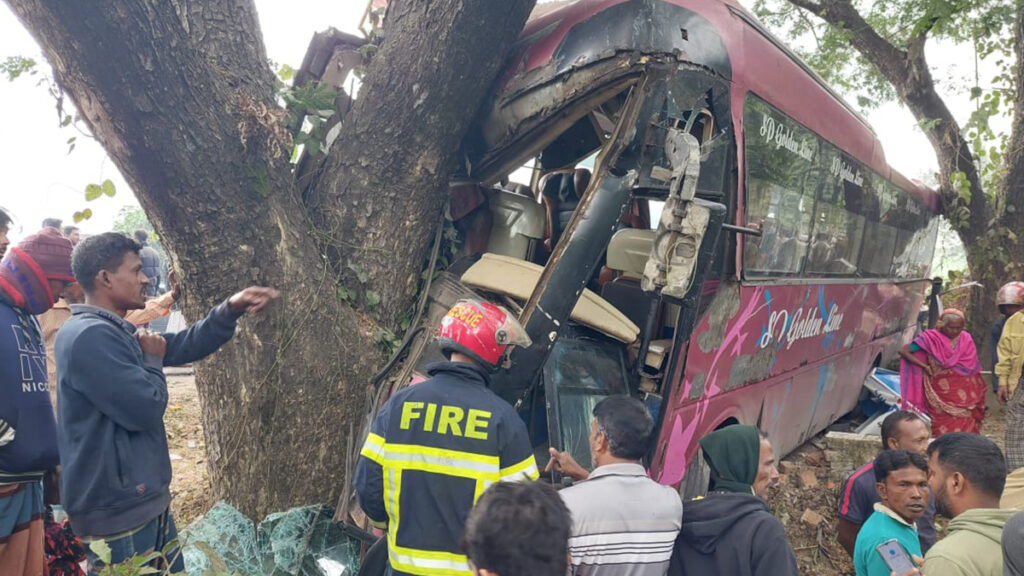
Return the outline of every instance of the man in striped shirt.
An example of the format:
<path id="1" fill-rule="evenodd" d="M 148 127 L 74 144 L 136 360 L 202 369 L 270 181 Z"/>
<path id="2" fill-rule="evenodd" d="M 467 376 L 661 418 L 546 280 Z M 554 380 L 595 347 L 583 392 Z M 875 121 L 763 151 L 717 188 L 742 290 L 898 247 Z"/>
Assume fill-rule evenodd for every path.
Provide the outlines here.
<path id="1" fill-rule="evenodd" d="M 560 473 L 580 481 L 559 492 L 572 515 L 573 525 L 569 542 L 570 574 L 574 576 L 665 576 L 682 518 L 682 502 L 675 490 L 651 480 L 640 462 L 648 446 L 654 425 L 652 418 L 639 400 L 625 396 L 611 396 L 598 403 L 593 410 L 594 419 L 589 441 L 594 468 L 589 474 L 566 453 L 552 449 L 548 469 L 556 468 Z"/>

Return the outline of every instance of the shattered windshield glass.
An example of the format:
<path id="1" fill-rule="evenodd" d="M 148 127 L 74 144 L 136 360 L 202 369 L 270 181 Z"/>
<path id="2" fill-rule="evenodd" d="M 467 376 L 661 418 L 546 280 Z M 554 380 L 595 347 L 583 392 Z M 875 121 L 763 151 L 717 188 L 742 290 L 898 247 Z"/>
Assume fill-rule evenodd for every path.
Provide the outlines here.
<path id="1" fill-rule="evenodd" d="M 351 576 L 358 573 L 360 542 L 346 534 L 339 525 L 332 521 L 333 509 L 328 506 L 318 505 L 294 508 L 267 516 L 258 526 L 230 505 L 219 502 L 200 519 L 183 531 L 180 539 L 187 573 L 194 576 L 209 574 L 234 574 L 252 576 Z"/>
<path id="2" fill-rule="evenodd" d="M 628 393 L 624 360 L 621 348 L 609 342 L 565 338 L 556 343 L 545 367 L 544 374 L 547 390 L 554 392 L 558 423 L 558 433 L 561 445 L 554 447 L 570 453 L 575 460 L 585 467 L 591 467 L 589 440 L 593 409 L 600 400 L 610 395 Z"/>

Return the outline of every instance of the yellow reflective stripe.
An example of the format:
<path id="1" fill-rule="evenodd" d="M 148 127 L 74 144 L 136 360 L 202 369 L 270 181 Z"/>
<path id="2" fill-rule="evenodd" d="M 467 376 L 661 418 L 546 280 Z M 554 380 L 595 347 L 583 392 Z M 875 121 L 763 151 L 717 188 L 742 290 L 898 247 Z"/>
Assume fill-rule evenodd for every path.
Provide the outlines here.
<path id="1" fill-rule="evenodd" d="M 406 548 L 397 545 L 397 534 L 401 530 L 400 511 L 402 477 L 405 470 L 414 470 L 467 478 L 476 480 L 474 502 L 490 484 L 501 480 L 499 457 L 423 446 L 387 443 L 381 436 L 370 434 L 361 453 L 384 466 L 383 483 L 385 505 L 390 521 L 387 537 L 390 563 L 395 570 L 426 576 L 471 576 L 466 556 L 454 553 Z M 510 468 L 517 475 L 529 474 L 529 465 L 533 464 L 532 471 L 536 478 L 536 466 L 531 456 L 529 460 Z"/>
<path id="2" fill-rule="evenodd" d="M 413 470 L 456 477 L 466 478 L 475 480 L 484 477 L 490 478 L 496 481 L 500 479 L 497 472 L 490 473 L 476 470 L 457 465 L 439 464 L 414 460 L 405 460 L 401 461 L 391 460 L 387 460 L 388 468 L 393 467 L 402 471 Z"/>
<path id="3" fill-rule="evenodd" d="M 391 526 L 388 532 L 389 546 L 399 525 L 399 501 L 401 482 L 401 475 L 397 473 L 393 468 L 386 468 L 383 475 L 383 486 L 385 501 L 385 505 Z"/>
<path id="4" fill-rule="evenodd" d="M 499 480 L 499 461 L 497 457 L 453 450 L 411 445 L 385 444 L 383 456 L 385 466 L 407 470 L 416 470 L 459 477 L 475 479 L 483 478 L 494 480 Z"/>
<path id="5" fill-rule="evenodd" d="M 456 576 L 462 576 L 471 574 L 466 556 L 447 552 L 411 549 L 393 545 L 389 538 L 389 559 L 394 569 L 419 575 Z"/>
<path id="6" fill-rule="evenodd" d="M 383 466 L 384 462 L 384 454 L 386 443 L 383 437 L 373 433 L 369 433 L 360 454 L 365 457 Z"/>
<path id="7" fill-rule="evenodd" d="M 494 456 L 461 451 L 438 448 L 416 445 L 385 443 L 385 451 L 389 453 L 392 452 L 397 452 L 409 454 L 422 454 L 435 457 L 456 459 L 491 465 L 498 467 L 500 461 L 498 457 Z"/>
<path id="8" fill-rule="evenodd" d="M 477 501 L 485 490 L 491 485 L 493 484 L 493 481 L 482 479 L 478 479 L 475 486 L 474 495 L 474 499 L 473 501 L 475 506 Z"/>
<path id="9" fill-rule="evenodd" d="M 512 466 L 501 469 L 499 473 L 501 481 L 532 480 L 536 480 L 539 476 L 539 472 L 533 454 L 522 461 Z"/>
<path id="10" fill-rule="evenodd" d="M 389 467 L 384 475 L 384 486 L 390 518 L 394 524 L 387 533 L 389 554 L 389 561 L 394 569 L 413 574 L 428 576 L 471 576 L 466 556 L 445 552 L 418 550 L 397 546 L 397 535 L 400 524 L 400 505 L 402 472 Z"/>

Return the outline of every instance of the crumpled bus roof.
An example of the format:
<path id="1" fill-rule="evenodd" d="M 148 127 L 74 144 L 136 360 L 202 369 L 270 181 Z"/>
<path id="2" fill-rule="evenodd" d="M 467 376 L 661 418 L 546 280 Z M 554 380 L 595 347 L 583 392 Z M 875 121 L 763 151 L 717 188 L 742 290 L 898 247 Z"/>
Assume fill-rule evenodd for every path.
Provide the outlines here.
<path id="1" fill-rule="evenodd" d="M 483 166 L 480 176 L 486 179 L 509 167 L 510 151 L 528 147 L 536 128 L 569 109 L 596 87 L 637 76 L 651 56 L 671 56 L 680 63 L 711 72 L 733 83 L 733 112 L 736 125 L 742 112 L 742 100 L 751 91 L 910 192 L 936 211 L 939 206 L 938 194 L 917 182 L 912 182 L 888 167 L 881 144 L 869 124 L 736 0 L 579 0 L 537 5 L 509 58 L 509 65 L 478 124 L 478 148 L 468 147 L 469 161 Z"/>

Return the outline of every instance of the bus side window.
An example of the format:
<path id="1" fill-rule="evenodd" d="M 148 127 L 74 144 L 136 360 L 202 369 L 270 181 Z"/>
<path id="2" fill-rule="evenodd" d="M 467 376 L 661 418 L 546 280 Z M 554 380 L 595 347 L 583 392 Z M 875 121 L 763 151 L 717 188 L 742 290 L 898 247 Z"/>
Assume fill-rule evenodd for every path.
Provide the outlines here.
<path id="1" fill-rule="evenodd" d="M 897 241 L 898 229 L 893 225 L 902 211 L 897 208 L 899 195 L 881 178 L 872 174 L 870 180 L 870 190 L 867 196 L 870 203 L 870 209 L 866 213 L 866 229 L 859 267 L 861 275 L 874 277 L 887 276 L 891 270 Z M 866 178 L 865 183 L 869 182 Z"/>
<path id="2" fill-rule="evenodd" d="M 744 237 L 744 269 L 747 277 L 793 276 L 802 272 L 808 252 L 814 208 L 815 180 L 815 158 L 818 154 L 817 138 L 810 131 L 753 97 L 748 95 L 745 105 L 744 122 L 747 127 L 745 140 L 746 162 L 746 226 L 763 231 L 760 237 L 750 236 Z M 778 145 L 779 141 L 786 142 L 785 146 Z"/>
<path id="3" fill-rule="evenodd" d="M 864 232 L 865 218 L 862 214 L 865 202 L 863 188 L 857 185 L 855 174 L 852 182 L 843 177 L 842 170 L 837 176 L 835 166 L 841 167 L 841 162 L 850 162 L 838 150 L 829 144 L 821 142 L 822 152 L 816 173 L 817 183 L 817 201 L 813 234 L 808 260 L 807 271 L 809 275 L 834 277 L 851 276 L 856 273 Z"/>
<path id="4" fill-rule="evenodd" d="M 901 195 L 903 204 L 899 221 L 895 255 L 891 272 L 891 276 L 906 278 L 921 278 L 928 270 L 921 263 L 931 261 L 935 243 L 934 239 L 937 228 L 937 219 L 932 218 L 927 208 L 916 200 L 906 195 Z"/>

